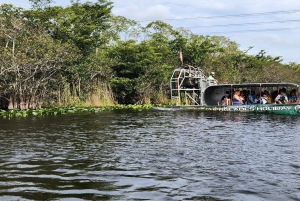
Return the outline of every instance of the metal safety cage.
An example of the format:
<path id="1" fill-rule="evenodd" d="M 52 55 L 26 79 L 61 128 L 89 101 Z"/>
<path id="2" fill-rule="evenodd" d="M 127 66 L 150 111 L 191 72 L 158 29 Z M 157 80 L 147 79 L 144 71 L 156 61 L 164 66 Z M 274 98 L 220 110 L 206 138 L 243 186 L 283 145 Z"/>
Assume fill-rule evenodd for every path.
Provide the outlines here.
<path id="1" fill-rule="evenodd" d="M 190 105 L 203 105 L 205 104 L 203 96 L 204 90 L 209 86 L 217 84 L 209 80 L 208 80 L 203 71 L 198 67 L 194 67 L 190 65 L 185 65 L 182 67 L 174 70 L 171 77 L 170 81 L 171 95 L 171 103 L 173 106 Z"/>

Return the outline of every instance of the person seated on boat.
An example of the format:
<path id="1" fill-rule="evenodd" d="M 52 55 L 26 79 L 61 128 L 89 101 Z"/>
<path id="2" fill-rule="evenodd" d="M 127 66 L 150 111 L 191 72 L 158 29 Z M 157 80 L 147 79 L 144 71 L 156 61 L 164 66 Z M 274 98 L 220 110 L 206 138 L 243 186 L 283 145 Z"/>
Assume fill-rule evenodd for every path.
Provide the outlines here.
<path id="1" fill-rule="evenodd" d="M 275 99 L 275 101 L 274 99 L 275 103 L 280 104 L 285 104 L 289 102 L 287 97 L 286 97 L 283 89 L 282 88 L 279 92 L 279 93 Z"/>
<path id="2" fill-rule="evenodd" d="M 283 90 L 285 99 L 288 100 L 288 96 L 286 94 L 286 88 L 282 88 L 281 90 Z"/>
<path id="3" fill-rule="evenodd" d="M 215 79 L 214 75 L 215 77 L 215 73 L 213 72 L 211 72 L 209 77 L 207 77 L 207 80 L 210 82 L 212 82 L 216 84 L 219 82 L 217 81 L 219 80 Z"/>
<path id="4" fill-rule="evenodd" d="M 240 96 L 240 90 L 236 90 L 234 93 L 232 101 L 233 105 L 242 105 L 244 100 L 243 97 Z"/>
<path id="5" fill-rule="evenodd" d="M 278 95 L 278 93 L 279 95 L 278 90 L 276 90 L 271 93 L 272 103 L 276 103 L 275 100 L 275 99 Z"/>
<path id="6" fill-rule="evenodd" d="M 262 93 L 262 95 L 260 99 L 260 104 L 267 104 L 268 100 L 267 94 L 266 93 Z"/>
<path id="7" fill-rule="evenodd" d="M 247 104 L 249 105 L 256 104 L 255 99 L 255 91 L 252 90 L 248 95 L 247 98 Z"/>
<path id="8" fill-rule="evenodd" d="M 260 102 L 260 97 L 257 93 L 254 100 L 255 104 L 259 104 Z"/>
<path id="9" fill-rule="evenodd" d="M 266 89 L 264 92 L 265 95 L 266 93 L 267 99 L 268 97 L 267 104 L 271 104 L 272 102 L 272 98 L 270 94 Z"/>
<path id="10" fill-rule="evenodd" d="M 289 102 L 292 103 L 296 103 L 298 100 L 296 93 L 296 89 L 295 89 L 290 92 L 290 96 L 288 98 Z"/>
<path id="11" fill-rule="evenodd" d="M 222 105 L 231 105 L 231 99 L 229 91 L 226 91 L 225 94 L 221 99 Z"/>
<path id="12" fill-rule="evenodd" d="M 246 102 L 246 98 L 245 93 L 244 91 L 240 91 L 240 97 L 244 98 L 243 99 L 243 104 L 247 103 Z"/>

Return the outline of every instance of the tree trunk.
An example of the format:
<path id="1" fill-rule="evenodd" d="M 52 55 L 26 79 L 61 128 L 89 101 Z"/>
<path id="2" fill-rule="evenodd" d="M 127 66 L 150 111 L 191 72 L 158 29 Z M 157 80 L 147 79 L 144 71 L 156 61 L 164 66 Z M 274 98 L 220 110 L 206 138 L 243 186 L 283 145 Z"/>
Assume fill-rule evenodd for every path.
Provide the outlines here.
<path id="1" fill-rule="evenodd" d="M 8 109 L 10 110 L 14 109 L 14 105 L 13 102 L 14 102 L 12 94 L 9 95 L 9 100 Z"/>
<path id="2" fill-rule="evenodd" d="M 19 109 L 23 110 L 26 109 L 24 98 L 24 95 L 21 93 L 19 96 L 20 104 L 19 105 Z"/>
<path id="3" fill-rule="evenodd" d="M 31 96 L 29 102 L 29 108 L 32 109 L 36 109 L 36 104 L 35 97 L 33 96 Z"/>
<path id="4" fill-rule="evenodd" d="M 16 95 L 14 95 L 14 109 L 18 109 L 19 107 L 19 102 Z"/>

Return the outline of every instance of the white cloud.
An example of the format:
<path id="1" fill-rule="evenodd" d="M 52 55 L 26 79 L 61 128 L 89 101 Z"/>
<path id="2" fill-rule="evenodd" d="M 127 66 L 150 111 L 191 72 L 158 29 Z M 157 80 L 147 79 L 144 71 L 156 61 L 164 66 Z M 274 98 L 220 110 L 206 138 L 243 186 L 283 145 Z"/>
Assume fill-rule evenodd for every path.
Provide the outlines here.
<path id="1" fill-rule="evenodd" d="M 252 52 L 257 53 L 262 49 L 272 56 L 283 56 L 285 62 L 294 61 L 300 63 L 300 58 L 298 55 L 300 44 L 300 29 L 290 28 L 292 29 L 285 29 L 292 27 L 299 27 L 300 18 L 300 0 L 205 0 L 112 0 L 114 6 L 113 11 L 114 14 L 138 21 L 174 19 L 165 21 L 174 27 L 191 27 L 192 32 L 196 34 L 215 35 L 210 33 L 216 32 L 220 35 L 227 37 L 231 40 L 240 44 L 241 49 L 245 50 L 250 46 L 254 46 Z M 255 15 L 235 17 L 226 17 L 210 19 L 204 19 L 199 17 L 236 15 L 256 13 L 267 13 L 279 11 L 292 11 L 293 9 L 296 12 L 259 15 Z M 0 4 L 5 3 L 9 3 L 26 8 L 30 7 L 29 1 L 21 0 L 0 0 Z M 70 0 L 56 0 L 56 5 L 64 6 L 70 4 Z M 283 23 L 277 23 L 249 25 L 248 23 L 266 22 L 267 21 L 271 22 L 278 21 L 287 21 Z M 226 25 L 235 24 L 245 24 L 245 26 L 226 26 L 220 27 L 214 26 L 221 24 Z M 177 20 L 181 18 L 195 18 L 193 19 Z M 299 20 L 298 22 L 287 22 L 290 20 Z M 250 32 L 246 30 L 261 30 L 254 32 Z M 195 26 L 211 26 L 211 28 Z M 81 0 L 82 4 L 88 0 Z M 89 0 L 94 2 L 97 0 Z M 266 29 L 270 29 L 268 32 Z"/>
<path id="2" fill-rule="evenodd" d="M 128 1 L 120 0 L 114 0 L 115 12 L 128 18 L 140 21 L 145 20 L 193 18 L 188 20 L 180 20 L 164 21 L 175 27 L 191 27 L 192 32 L 198 34 L 211 35 L 215 32 L 219 33 L 216 35 L 222 35 L 239 44 L 242 50 L 246 50 L 251 46 L 255 47 L 248 53 L 256 54 L 261 50 L 265 50 L 269 56 L 283 56 L 284 62 L 295 61 L 300 63 L 300 59 L 297 54 L 300 44 L 299 36 L 300 29 L 284 29 L 291 27 L 299 27 L 299 22 L 287 22 L 290 20 L 300 19 L 300 12 L 295 12 L 245 16 L 235 17 L 226 17 L 210 19 L 204 19 L 198 17 L 213 16 L 242 15 L 242 14 L 265 13 L 284 11 L 300 10 L 300 1 L 298 0 L 243 0 L 191 0 L 187 1 L 177 0 L 131 0 L 128 6 Z M 214 25 L 220 25 L 239 24 L 246 24 L 243 26 L 228 26 L 218 27 Z M 247 24 L 248 23 L 273 22 L 276 21 L 287 21 L 283 23 L 277 23 Z M 198 26 L 213 26 L 211 27 L 196 27 Z M 250 30 L 261 30 L 259 31 L 248 31 Z"/>

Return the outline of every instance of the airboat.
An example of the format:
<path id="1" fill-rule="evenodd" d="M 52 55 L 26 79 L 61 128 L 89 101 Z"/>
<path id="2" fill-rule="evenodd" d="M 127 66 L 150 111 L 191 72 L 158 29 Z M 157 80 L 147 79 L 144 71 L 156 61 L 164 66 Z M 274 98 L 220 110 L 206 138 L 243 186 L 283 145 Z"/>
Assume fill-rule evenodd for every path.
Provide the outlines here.
<path id="1" fill-rule="evenodd" d="M 292 83 L 253 83 L 231 84 L 219 84 L 213 79 L 208 79 L 205 74 L 200 68 L 189 65 L 185 65 L 174 70 L 170 79 L 171 97 L 171 104 L 173 108 L 192 109 L 196 109 L 204 111 L 224 111 L 228 112 L 230 111 L 243 112 L 266 113 L 277 114 L 300 115 L 300 102 L 297 102 L 285 104 L 277 104 L 274 100 L 274 96 L 271 103 L 267 104 L 251 104 L 233 105 L 232 103 L 229 105 L 225 105 L 221 104 L 221 100 L 226 92 L 234 92 L 236 90 L 240 90 L 255 91 L 255 93 L 260 94 L 266 90 L 274 92 L 278 94 L 280 89 L 284 88 L 288 90 L 296 90 L 298 95 L 300 89 L 298 84 Z M 231 101 L 232 99 L 232 93 L 231 94 Z"/>

